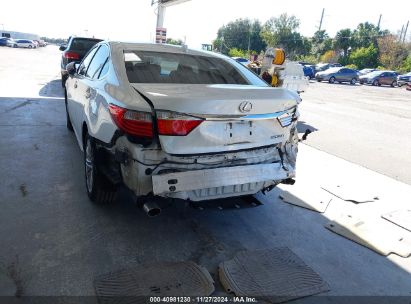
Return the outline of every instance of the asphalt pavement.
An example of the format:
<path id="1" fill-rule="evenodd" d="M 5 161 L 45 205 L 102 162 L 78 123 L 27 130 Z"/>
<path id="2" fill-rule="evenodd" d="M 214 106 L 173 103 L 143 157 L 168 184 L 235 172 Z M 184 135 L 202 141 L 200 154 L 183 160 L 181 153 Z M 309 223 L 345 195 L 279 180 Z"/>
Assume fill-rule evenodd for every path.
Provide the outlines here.
<path id="1" fill-rule="evenodd" d="M 393 88 L 389 86 L 378 87 L 363 85 L 359 85 L 319 83 L 312 81 L 306 93 L 302 94 L 303 102 L 300 107 L 301 117 L 300 132 L 307 127 L 317 131 L 311 134 L 306 144 L 360 165 L 411 185 L 411 92 L 401 88 Z"/>
<path id="2" fill-rule="evenodd" d="M 411 258 L 403 258 L 393 254 L 386 257 L 335 234 L 323 227 L 328 221 L 343 212 L 379 218 L 382 213 L 407 207 L 411 191 L 411 187 L 387 177 L 306 145 L 301 145 L 297 169 L 297 185 L 303 185 L 315 193 L 319 185 L 334 183 L 349 185 L 358 191 L 365 190 L 380 199 L 371 203 L 361 204 L 335 199 L 324 214 L 315 212 L 281 202 L 278 188 L 266 195 L 256 194 L 261 206 L 245 205 L 240 209 L 228 206 L 219 210 L 219 201 L 204 210 L 195 209 L 180 203 L 163 202 L 163 213 L 155 218 L 148 218 L 135 204 L 130 194 L 123 188 L 116 203 L 108 206 L 96 206 L 88 200 L 85 190 L 81 152 L 72 133 L 66 130 L 63 93 L 59 80 L 59 52 L 54 45 L 38 50 L 0 49 L 0 67 L 0 185 L 0 295 L 13 296 L 18 289 L 24 295 L 62 295 L 75 296 L 94 295 L 93 281 L 98 275 L 143 263 L 154 263 L 160 261 L 193 261 L 207 268 L 216 283 L 216 295 L 226 294 L 218 280 L 218 264 L 232 258 L 237 251 L 281 247 L 288 247 L 325 280 L 331 286 L 327 296 L 411 296 Z M 326 109 L 323 114 L 337 112 L 332 108 L 346 108 L 349 104 L 363 115 L 373 111 L 363 109 L 376 101 L 365 98 L 364 92 L 375 88 L 349 87 L 314 84 L 306 94 L 301 108 L 304 125 L 318 128 L 307 141 L 308 145 L 318 146 L 323 138 L 334 138 L 333 145 L 338 141 L 350 147 L 354 144 L 339 137 L 341 131 L 330 122 L 330 130 L 326 126 L 327 116 L 309 114 L 313 108 Z M 357 105 L 359 101 L 347 101 L 346 93 L 355 96 L 353 89 L 358 89 L 364 105 Z M 407 148 L 407 129 L 402 129 L 396 145 Z M 364 151 L 355 151 L 355 157 L 364 156 L 363 162 L 372 157 Z M 375 112 L 364 120 L 393 114 Z M 339 119 L 338 112 L 328 116 L 330 121 Z M 352 121 L 350 126 L 356 130 L 363 130 Z M 327 96 L 335 98 L 331 104 L 327 106 Z M 374 122 L 374 127 L 382 128 L 383 123 Z M 318 103 L 313 101 L 313 96 L 321 97 Z M 400 111 L 396 106 L 393 110 L 399 117 Z M 399 149 L 397 155 L 403 155 L 406 151 Z M 382 92 L 392 89 L 376 88 Z M 306 303 L 309 298 L 296 301 Z M 404 100 L 396 102 L 407 104 Z M 328 148 L 327 142 L 322 149 Z"/>

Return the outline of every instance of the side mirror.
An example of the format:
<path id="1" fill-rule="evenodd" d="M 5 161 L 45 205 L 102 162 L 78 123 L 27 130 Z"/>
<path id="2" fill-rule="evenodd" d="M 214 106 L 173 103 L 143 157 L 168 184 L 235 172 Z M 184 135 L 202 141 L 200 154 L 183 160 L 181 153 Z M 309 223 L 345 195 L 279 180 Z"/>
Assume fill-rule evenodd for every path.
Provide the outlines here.
<path id="1" fill-rule="evenodd" d="M 72 62 L 68 64 L 67 63 L 66 68 L 67 72 L 69 75 L 73 75 L 77 72 L 78 64 L 79 63 L 73 62 Z"/>
<path id="2" fill-rule="evenodd" d="M 64 51 L 67 47 L 66 45 L 61 45 L 59 48 L 60 51 Z"/>

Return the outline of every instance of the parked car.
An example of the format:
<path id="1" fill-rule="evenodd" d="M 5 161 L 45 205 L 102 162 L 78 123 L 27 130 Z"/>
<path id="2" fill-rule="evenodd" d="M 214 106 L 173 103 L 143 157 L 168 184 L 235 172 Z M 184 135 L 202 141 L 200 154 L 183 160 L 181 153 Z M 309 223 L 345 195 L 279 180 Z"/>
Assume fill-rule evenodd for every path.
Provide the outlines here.
<path id="1" fill-rule="evenodd" d="M 330 68 L 335 67 L 341 67 L 342 65 L 338 63 L 320 63 L 316 65 L 315 66 L 315 73 L 324 71 Z"/>
<path id="2" fill-rule="evenodd" d="M 239 57 L 232 57 L 233 59 L 242 64 L 245 66 L 248 66 L 251 62 L 251 61 L 245 58 Z"/>
<path id="3" fill-rule="evenodd" d="M 401 75 L 397 76 L 397 81 L 399 87 L 400 85 L 400 87 L 404 85 L 409 84 L 411 83 L 411 72 L 408 73 L 403 75 Z"/>
<path id="4" fill-rule="evenodd" d="M 111 42 L 101 42 L 92 48 L 80 64 L 71 63 L 66 67 L 69 75 L 65 85 L 67 128 L 73 130 L 84 156 L 84 165 L 87 194 L 92 201 L 103 203 L 113 199 L 117 184 L 122 183 L 130 189 L 142 200 L 155 196 L 183 199 L 197 201 L 254 194 L 258 192 L 271 190 L 279 183 L 293 183 L 298 141 L 297 122 L 298 114 L 297 107 L 301 99 L 297 93 L 284 88 L 272 88 L 251 71 L 231 58 L 218 54 L 167 45 Z M 145 204 L 145 210 L 152 216 L 160 210 Z"/>
<path id="5" fill-rule="evenodd" d="M 359 71 L 360 76 L 363 75 L 369 74 L 370 73 L 376 71 L 376 69 L 368 68 L 366 68 Z"/>
<path id="6" fill-rule="evenodd" d="M 360 83 L 363 84 L 370 84 L 374 86 L 389 85 L 393 87 L 397 86 L 397 75 L 395 72 L 391 71 L 375 71 L 368 74 L 361 76 L 360 77 Z"/>
<path id="7" fill-rule="evenodd" d="M 18 46 L 15 40 L 11 38 L 7 38 L 7 46 L 15 48 L 19 47 Z"/>
<path id="8" fill-rule="evenodd" d="M 8 46 L 8 39 L 10 38 L 4 37 L 0 37 L 0 46 Z"/>
<path id="9" fill-rule="evenodd" d="M 59 49 L 61 51 L 63 51 L 61 59 L 61 74 L 62 86 L 64 87 L 65 80 L 67 79 L 67 74 L 66 67 L 68 63 L 73 62 L 80 62 L 83 58 L 93 46 L 103 40 L 93 38 L 77 37 L 71 36 L 73 37 L 69 37 L 67 45 L 61 45 Z"/>
<path id="10" fill-rule="evenodd" d="M 340 83 L 345 82 L 349 82 L 350 84 L 355 85 L 359 79 L 359 77 L 356 71 L 352 69 L 341 67 L 334 67 L 321 72 L 316 73 L 315 77 L 319 82 L 323 81 L 327 81 L 330 83 L 335 83 L 336 81 Z"/>
<path id="11" fill-rule="evenodd" d="M 308 77 L 310 79 L 316 78 L 315 77 L 314 69 L 312 65 L 303 65 L 303 68 L 304 76 Z"/>
<path id="12" fill-rule="evenodd" d="M 14 42 L 13 46 L 16 47 L 16 44 L 18 48 L 28 48 L 32 49 L 37 47 L 35 43 L 31 40 L 25 39 L 15 39 Z"/>

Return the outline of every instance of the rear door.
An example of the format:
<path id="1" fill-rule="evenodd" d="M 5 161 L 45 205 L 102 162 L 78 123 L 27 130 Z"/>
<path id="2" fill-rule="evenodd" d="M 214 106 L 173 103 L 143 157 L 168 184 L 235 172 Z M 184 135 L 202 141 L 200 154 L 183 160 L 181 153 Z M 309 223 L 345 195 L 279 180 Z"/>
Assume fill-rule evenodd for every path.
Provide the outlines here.
<path id="1" fill-rule="evenodd" d="M 98 46 L 92 49 L 84 59 L 80 65 L 78 69 L 77 73 L 74 77 L 70 77 L 68 87 L 69 88 L 68 95 L 68 109 L 72 124 L 77 136 L 80 142 L 82 132 L 82 125 L 84 117 L 84 101 L 86 97 L 87 83 L 86 74 L 90 64 L 94 56 L 98 49 Z"/>

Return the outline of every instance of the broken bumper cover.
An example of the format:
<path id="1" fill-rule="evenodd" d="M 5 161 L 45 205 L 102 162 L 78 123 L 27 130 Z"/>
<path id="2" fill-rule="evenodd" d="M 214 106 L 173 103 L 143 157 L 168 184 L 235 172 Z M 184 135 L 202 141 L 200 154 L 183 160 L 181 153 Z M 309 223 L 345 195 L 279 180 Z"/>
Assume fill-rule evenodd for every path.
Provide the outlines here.
<path id="1" fill-rule="evenodd" d="M 194 200 L 200 200 L 256 193 L 269 186 L 289 178 L 294 177 L 295 173 L 291 168 L 284 168 L 281 163 L 271 163 L 267 164 L 262 164 L 219 168 L 188 171 L 182 172 L 157 175 L 152 176 L 153 194 L 163 196 L 175 197 Z"/>

